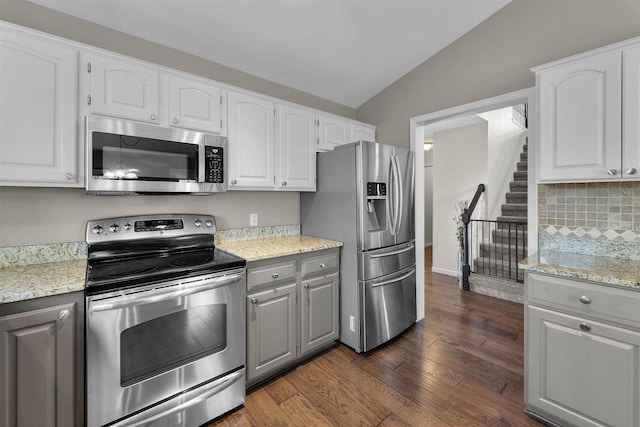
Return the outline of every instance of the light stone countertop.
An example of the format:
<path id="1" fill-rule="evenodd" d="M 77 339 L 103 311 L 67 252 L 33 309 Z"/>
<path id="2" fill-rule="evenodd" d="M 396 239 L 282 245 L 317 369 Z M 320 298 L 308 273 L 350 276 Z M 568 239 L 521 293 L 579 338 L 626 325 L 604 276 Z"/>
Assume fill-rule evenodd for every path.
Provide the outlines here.
<path id="1" fill-rule="evenodd" d="M 339 247 L 343 246 L 342 242 L 301 235 L 289 235 L 291 236 L 263 238 L 247 240 L 225 241 L 216 243 L 217 247 L 243 258 L 248 262 L 280 257 Z"/>
<path id="2" fill-rule="evenodd" d="M 25 253 L 33 252 L 31 247 L 7 248 L 5 257 L 13 262 L 0 268 L 0 304 L 25 300 L 84 290 L 86 278 L 87 258 L 53 262 L 55 257 L 45 259 L 51 262 L 22 265 L 16 265 L 14 258 L 26 262 L 28 257 Z M 248 262 L 339 247 L 344 245 L 340 242 L 295 234 L 286 236 L 217 242 L 216 246 L 243 258 Z M 32 260 L 38 262 L 43 252 L 42 248 L 37 248 Z M 51 250 L 47 245 L 42 245 L 47 250 Z M 19 258 L 15 253 L 22 254 Z"/>
<path id="3" fill-rule="evenodd" d="M 605 284 L 640 290 L 640 261 L 621 258 L 598 256 L 543 250 L 530 255 L 527 259 L 520 262 L 519 266 L 524 270 L 535 272 L 551 274 L 564 277 L 599 282 Z"/>
<path id="4" fill-rule="evenodd" d="M 87 264 L 86 260 L 72 260 L 65 261 L 0 268 L 0 303 L 7 303 L 84 290 L 85 286 Z"/>

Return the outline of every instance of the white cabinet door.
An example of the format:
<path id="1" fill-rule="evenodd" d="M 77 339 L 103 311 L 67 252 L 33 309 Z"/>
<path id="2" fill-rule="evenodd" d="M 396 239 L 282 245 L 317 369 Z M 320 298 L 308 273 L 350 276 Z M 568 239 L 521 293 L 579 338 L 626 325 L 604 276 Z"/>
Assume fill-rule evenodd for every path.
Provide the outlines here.
<path id="1" fill-rule="evenodd" d="M 170 126 L 199 130 L 207 132 L 217 133 L 221 133 L 222 119 L 221 115 L 222 93 L 221 88 L 217 86 L 209 85 L 198 82 L 177 76 L 168 76 L 168 118 Z"/>
<path id="2" fill-rule="evenodd" d="M 640 46 L 629 49 L 623 51 L 623 86 L 624 90 L 623 95 L 623 155 L 622 176 L 626 179 L 640 179 Z"/>
<path id="3" fill-rule="evenodd" d="M 91 55 L 91 113 L 125 118 L 153 123 L 158 123 L 161 119 L 159 101 L 159 72 L 154 69 L 141 66 L 130 62 L 113 59 L 96 55 Z"/>
<path id="4" fill-rule="evenodd" d="M 617 52 L 573 62 L 564 66 L 539 73 L 537 84 L 539 100 L 540 181 L 581 180 L 596 180 L 609 179 L 621 176 L 621 110 L 622 78 L 621 53 Z"/>
<path id="5" fill-rule="evenodd" d="M 318 151 L 328 151 L 333 150 L 336 146 L 346 144 L 351 142 L 351 123 L 347 120 L 329 116 L 319 115 L 319 132 Z"/>
<path id="6" fill-rule="evenodd" d="M 375 142 L 375 132 L 376 128 L 372 126 L 367 126 L 363 124 L 355 123 L 351 125 L 351 142 L 363 140 L 361 141 L 368 141 Z"/>
<path id="7" fill-rule="evenodd" d="M 280 104 L 279 111 L 277 171 L 276 186 L 277 190 L 304 191 L 315 191 L 316 175 L 315 151 L 317 129 L 316 124 L 316 113 L 308 110 Z"/>
<path id="8" fill-rule="evenodd" d="M 532 306 L 527 306 L 527 338 L 526 342 L 527 376 L 526 392 L 528 409 L 562 425 L 599 426 L 640 426 L 640 421 L 637 409 L 640 405 L 640 333 Z"/>
<path id="9" fill-rule="evenodd" d="M 301 314 L 301 355 L 339 339 L 339 285 L 338 272 L 332 274 L 302 281 L 301 302 L 300 306 Z"/>
<path id="10" fill-rule="evenodd" d="M 274 175 L 273 164 L 275 133 L 275 104 L 269 100 L 238 92 L 228 91 L 228 114 L 229 190 L 242 189 L 272 189 L 274 185 Z"/>
<path id="11" fill-rule="evenodd" d="M 0 33 L 0 185 L 82 186 L 78 174 L 77 156 L 78 150 L 77 143 L 78 51 L 54 41 L 3 29 Z"/>

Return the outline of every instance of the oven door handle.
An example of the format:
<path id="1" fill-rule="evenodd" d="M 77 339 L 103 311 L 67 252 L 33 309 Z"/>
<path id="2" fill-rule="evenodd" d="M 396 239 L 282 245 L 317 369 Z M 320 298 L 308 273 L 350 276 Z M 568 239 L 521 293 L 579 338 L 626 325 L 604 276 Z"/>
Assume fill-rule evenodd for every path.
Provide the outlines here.
<path id="1" fill-rule="evenodd" d="M 151 409 L 135 416 L 127 418 L 119 423 L 114 424 L 113 427 L 135 427 L 144 425 L 171 415 L 177 412 L 183 411 L 204 401 L 216 394 L 227 388 L 240 379 L 244 377 L 244 369 L 202 386 L 203 390 L 197 389 L 185 394 L 182 398 L 184 402 L 176 406 L 154 413 L 148 414 L 154 410 Z"/>
<path id="2" fill-rule="evenodd" d="M 226 286 L 240 281 L 244 278 L 244 274 L 234 274 L 225 276 L 206 279 L 204 284 L 200 285 L 193 285 L 192 282 L 184 282 L 179 285 L 181 287 L 188 283 L 189 286 L 185 288 L 176 290 L 167 290 L 166 288 L 151 290 L 147 296 L 141 293 L 136 293 L 115 298 L 111 300 L 95 304 L 89 303 L 89 312 L 99 312 L 127 308 L 140 305 L 159 302 L 173 299 Z"/>

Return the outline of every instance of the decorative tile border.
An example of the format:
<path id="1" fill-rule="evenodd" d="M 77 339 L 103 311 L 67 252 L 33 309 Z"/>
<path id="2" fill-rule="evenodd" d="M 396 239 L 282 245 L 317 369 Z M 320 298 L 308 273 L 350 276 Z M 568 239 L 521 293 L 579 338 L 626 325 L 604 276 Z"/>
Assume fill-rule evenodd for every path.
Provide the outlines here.
<path id="1" fill-rule="evenodd" d="M 215 240 L 218 242 L 227 242 L 265 238 L 288 236 L 300 234 L 300 224 L 293 224 L 291 225 L 284 225 L 248 228 L 242 229 L 218 230 L 215 234 Z"/>
<path id="2" fill-rule="evenodd" d="M 631 242 L 640 242 L 640 232 L 636 232 L 629 230 L 601 230 L 594 228 L 573 227 L 561 226 L 552 226 L 550 225 L 545 227 L 540 226 L 540 232 L 544 232 L 546 235 L 553 236 L 559 235 L 565 237 L 573 237 L 589 239 L 618 241 Z"/>
<path id="3" fill-rule="evenodd" d="M 66 243 L 58 243 L 35 245 L 7 247 L 0 247 L 0 268 L 21 266 L 35 264 L 42 264 L 56 262 L 87 259 L 87 246 L 85 242 L 68 242 Z"/>

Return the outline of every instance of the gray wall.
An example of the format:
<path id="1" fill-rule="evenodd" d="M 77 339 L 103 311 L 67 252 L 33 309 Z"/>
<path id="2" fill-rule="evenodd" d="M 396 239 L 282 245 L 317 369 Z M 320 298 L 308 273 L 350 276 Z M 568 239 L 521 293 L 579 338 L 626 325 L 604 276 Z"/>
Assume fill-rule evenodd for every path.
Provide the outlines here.
<path id="1" fill-rule="evenodd" d="M 430 59 L 420 65 L 357 109 L 357 120 L 377 124 L 377 140 L 409 148 L 409 118 L 534 86 L 534 75 L 528 68 L 541 64 L 634 37 L 640 36 L 640 0 L 514 0 L 509 4 Z"/>
<path id="2" fill-rule="evenodd" d="M 0 246 L 11 246 L 84 240 L 84 229 L 87 220 L 121 215 L 176 212 L 213 214 L 217 217 L 219 229 L 244 228 L 249 226 L 249 213 L 259 213 L 259 226 L 299 224 L 299 192 L 231 192 L 206 196 L 109 197 L 89 196 L 81 189 L 0 187 Z M 0 19 L 80 42 L 254 91 L 354 119 L 356 110 L 287 87 L 270 82 L 188 54 L 143 40 L 20 0 L 0 0 Z"/>

